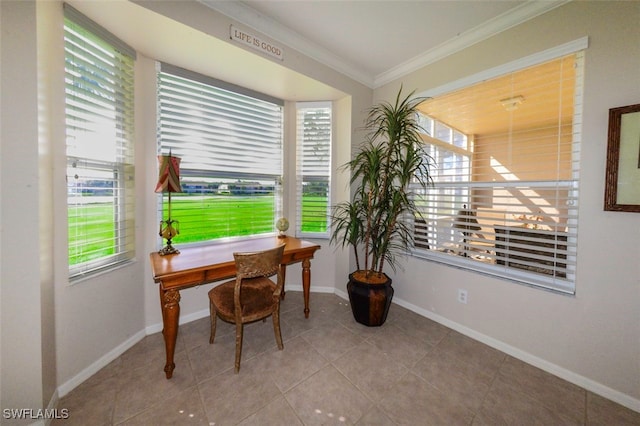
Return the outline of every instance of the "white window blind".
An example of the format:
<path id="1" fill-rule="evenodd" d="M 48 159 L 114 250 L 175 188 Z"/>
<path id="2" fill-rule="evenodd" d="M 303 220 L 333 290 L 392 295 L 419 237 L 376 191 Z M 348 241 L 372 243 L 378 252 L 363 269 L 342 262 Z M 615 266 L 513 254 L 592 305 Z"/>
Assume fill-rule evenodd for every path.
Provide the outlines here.
<path id="1" fill-rule="evenodd" d="M 330 214 L 329 208 L 330 192 L 331 160 L 331 132 L 332 122 L 331 115 L 332 111 L 330 101 L 320 103 L 297 103 L 297 219 L 298 233 L 307 236 L 326 238 L 328 237 Z"/>
<path id="2" fill-rule="evenodd" d="M 576 53 L 483 82 L 427 101 L 420 106 L 429 135 L 424 136 L 437 165 L 433 177 L 434 185 L 416 199 L 422 206 L 423 217 L 416 219 L 416 235 L 415 254 L 446 263 L 567 293 L 574 293 L 577 238 L 578 188 L 583 53 Z"/>
<path id="3" fill-rule="evenodd" d="M 69 271 L 72 279 L 128 261 L 134 257 L 134 158 L 133 145 L 134 67 L 135 51 L 65 3 L 64 43 L 65 47 L 65 92 L 67 172 Z"/>
<path id="4" fill-rule="evenodd" d="M 172 194 L 172 219 L 177 219 L 180 233 L 172 242 L 179 244 L 275 233 L 275 221 L 281 211 L 281 180 L 283 169 L 282 153 L 283 141 L 283 102 L 245 89 L 167 64 L 161 64 L 158 76 L 158 132 L 159 150 L 181 158 L 180 171 L 183 193 Z M 163 202 L 165 211 L 168 203 Z"/>

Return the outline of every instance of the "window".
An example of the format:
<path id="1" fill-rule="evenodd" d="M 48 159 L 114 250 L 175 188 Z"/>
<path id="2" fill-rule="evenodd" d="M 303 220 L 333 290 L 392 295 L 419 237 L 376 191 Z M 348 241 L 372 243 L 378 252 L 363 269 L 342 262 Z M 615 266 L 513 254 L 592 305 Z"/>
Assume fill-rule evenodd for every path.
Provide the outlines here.
<path id="1" fill-rule="evenodd" d="M 415 255 L 458 266 L 562 292 L 573 293 L 577 242 L 577 214 L 582 73 L 583 54 L 579 52 L 523 69 L 430 99 L 421 105 L 422 123 L 428 132 L 424 138 L 437 165 L 433 171 L 433 186 L 415 198 L 424 214 L 415 221 Z"/>
<path id="2" fill-rule="evenodd" d="M 331 115 L 331 105 L 328 101 L 321 103 L 297 103 L 297 174 L 296 178 L 297 190 L 297 232 L 302 235 L 316 237 L 328 237 L 330 212 L 329 213 L 331 161 L 331 128 L 332 124 Z"/>
<path id="3" fill-rule="evenodd" d="M 134 199 L 133 132 L 134 51 L 93 22 L 65 4 L 64 44 L 65 48 L 65 100 L 66 128 L 69 265 L 70 277 L 75 278 L 129 261 L 134 257 Z"/>
<path id="4" fill-rule="evenodd" d="M 281 181 L 283 170 L 283 102 L 279 100 L 167 64 L 161 64 L 158 76 L 158 132 L 159 150 L 164 154 L 170 153 L 181 158 L 180 171 L 183 193 L 172 194 L 172 219 L 177 219 L 180 233 L 173 241 L 177 244 L 271 234 L 275 233 L 275 222 L 282 209 Z M 162 204 L 167 210 L 167 202 Z"/>

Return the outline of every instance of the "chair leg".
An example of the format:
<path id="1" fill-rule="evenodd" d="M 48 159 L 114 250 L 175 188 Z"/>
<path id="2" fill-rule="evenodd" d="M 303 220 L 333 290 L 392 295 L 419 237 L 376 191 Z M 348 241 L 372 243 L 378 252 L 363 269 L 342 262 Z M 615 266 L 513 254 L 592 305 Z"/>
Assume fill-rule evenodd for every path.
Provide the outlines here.
<path id="1" fill-rule="evenodd" d="M 210 341 L 209 343 L 213 345 L 214 341 L 216 331 L 216 327 L 217 313 L 213 304 L 213 303 L 210 302 L 210 318 L 211 324 Z"/>
<path id="2" fill-rule="evenodd" d="M 240 322 L 236 322 L 236 347 L 235 370 L 236 375 L 240 371 L 241 354 L 242 350 L 243 332 L 243 324 Z"/>
<path id="3" fill-rule="evenodd" d="M 283 350 L 283 345 L 280 326 L 279 311 L 279 309 L 276 309 L 272 314 L 273 323 L 274 327 L 274 332 L 277 344 L 279 350 Z"/>

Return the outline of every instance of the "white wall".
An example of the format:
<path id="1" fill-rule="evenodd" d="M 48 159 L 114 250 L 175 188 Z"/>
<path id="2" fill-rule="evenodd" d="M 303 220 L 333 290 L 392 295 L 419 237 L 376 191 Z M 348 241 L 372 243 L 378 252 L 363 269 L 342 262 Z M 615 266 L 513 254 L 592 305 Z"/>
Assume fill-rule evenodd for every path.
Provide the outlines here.
<path id="1" fill-rule="evenodd" d="M 147 56 L 200 72 L 213 77 L 291 101 L 334 100 L 336 124 L 334 160 L 337 165 L 349 161 L 351 141 L 371 101 L 372 90 L 286 47 L 283 61 L 256 55 L 254 51 L 229 43 L 228 27 L 233 21 L 197 3 L 161 2 L 136 2 L 147 8 L 146 13 L 155 12 L 154 17 L 166 27 L 191 39 L 182 41 L 190 46 L 199 46 L 199 54 L 187 57 L 183 56 L 184 47 L 174 50 L 170 44 L 162 46 L 161 51 L 154 51 L 151 46 L 143 48 Z M 315 240 L 321 247 L 312 261 L 312 291 L 332 291 L 339 275 L 338 286 L 343 287 L 348 269 L 348 257 L 342 256 L 325 240 Z M 214 284 L 208 284 L 181 292 L 181 323 L 209 314 L 207 292 Z M 145 269 L 145 321 L 147 333 L 161 330 L 161 315 L 157 285 L 153 283 L 150 268 Z M 150 84 L 155 78 L 148 67 L 143 98 L 150 102 L 143 114 L 148 129 L 145 156 L 151 160 L 155 147 L 155 140 L 150 132 L 155 131 L 155 85 Z M 285 133 L 285 167 L 291 171 L 295 169 L 295 156 L 290 155 L 295 145 L 295 132 L 290 127 Z M 289 266 L 287 273 L 287 289 L 301 289 L 301 265 Z M 153 241 L 147 252 L 157 249 L 157 220 L 147 220 L 145 242 Z M 344 200 L 350 195 L 344 177 L 333 184 L 334 200 Z M 150 191 L 146 196 L 148 204 L 145 218 L 156 218 L 156 196 Z M 290 197 L 284 206 L 291 223 L 291 230 L 295 229 L 295 204 Z M 98 20 L 101 16 L 96 9 L 85 8 L 79 3 L 78 8 Z M 285 194 L 295 194 L 295 182 L 289 178 L 285 183 Z M 293 124 L 296 112 L 286 111 L 286 117 Z M 286 102 L 286 108 L 295 108 L 295 102 Z M 148 170 L 155 170 L 155 163 L 149 163 Z M 184 28 L 199 30 L 196 35 Z M 155 179 L 151 174 L 147 179 Z M 179 238 L 174 242 L 179 246 Z"/>
<path id="2" fill-rule="evenodd" d="M 66 225 L 64 141 L 59 112 L 63 110 L 63 90 L 51 80 L 44 95 L 51 124 L 47 139 L 53 166 L 37 157 L 46 149 L 38 145 L 39 116 L 37 110 L 36 69 L 59 76 L 64 65 L 52 56 L 36 64 L 36 7 L 34 2 L 0 2 L 2 25 L 2 104 L 0 191 L 2 195 L 0 253 L 2 335 L 0 357 L 2 380 L 0 391 L 2 406 L 39 406 L 53 397 L 47 386 L 54 374 L 62 395 L 161 322 L 157 286 L 152 281 L 147 254 L 156 248 L 156 197 L 151 188 L 155 179 L 155 100 L 150 97 L 154 59 L 189 61 L 185 51 L 202 53 L 194 59 L 215 78 L 228 77 L 239 63 L 266 69 L 270 75 L 285 75 L 274 89 L 270 79 L 255 79 L 267 91 L 294 91 L 306 86 L 318 93 L 330 93 L 341 116 L 337 129 L 337 165 L 347 161 L 351 147 L 361 139 L 357 131 L 372 100 L 372 91 L 293 50 L 281 64 L 230 45 L 227 32 L 230 20 L 195 3 L 145 2 L 146 9 L 162 9 L 163 15 L 155 14 L 137 22 L 161 22 L 161 31 L 157 38 L 127 22 L 144 8 L 128 2 L 72 2 L 76 7 L 132 44 L 136 32 L 145 35 L 135 73 L 143 85 L 137 88 L 137 163 L 137 258 L 135 264 L 75 285 L 68 284 L 66 269 Z M 397 301 L 412 301 L 413 308 L 573 380 L 640 411 L 640 321 L 639 214 L 602 212 L 608 108 L 639 102 L 640 35 L 638 27 L 640 2 L 574 2 L 403 78 L 405 89 L 425 90 L 474 73 L 588 35 L 591 43 L 587 52 L 581 182 L 577 295 L 569 298 L 414 259 L 407 263 L 405 272 L 394 277 Z M 325 243 L 312 263 L 313 283 L 343 291 L 349 265 L 345 256 Z M 182 316 L 197 315 L 206 308 L 205 286 L 183 292 Z M 187 34 L 214 40 L 213 44 L 193 44 L 179 52 L 184 31 L 169 16 L 198 29 Z M 40 224 L 50 223 L 39 215 L 40 204 L 53 211 L 54 243 L 40 237 Z M 52 16 L 50 32 L 61 26 L 61 3 L 45 3 Z M 54 305 L 48 290 L 50 263 L 40 264 L 41 255 L 54 257 Z M 376 99 L 391 99 L 401 82 L 394 82 L 375 91 Z M 51 175 L 54 198 L 49 201 L 38 178 Z M 469 305 L 456 304 L 455 293 L 460 286 L 469 290 Z M 337 200 L 346 198 L 345 177 L 341 175 L 336 183 Z M 61 38 L 51 38 L 48 50 L 61 52 Z M 212 58 L 235 58 L 215 66 L 203 65 Z M 291 285 L 299 284 L 299 274 L 292 271 L 287 275 Z M 251 77 L 245 68 L 235 70 L 239 79 Z M 55 338 L 46 333 L 51 321 L 55 321 Z M 225 52 L 220 57 L 210 46 Z M 51 361 L 50 350 L 56 353 L 55 363 Z M 28 81 L 32 84 L 17 85 L 15 81 Z"/>
<path id="3" fill-rule="evenodd" d="M 71 284 L 68 279 L 65 136 L 64 131 L 64 62 L 62 28 L 63 16 L 61 1 L 0 2 L 2 25 L 2 65 L 1 69 L 2 106 L 0 190 L 2 197 L 0 236 L 1 312 L 2 326 L 0 359 L 2 379 L 0 387 L 1 408 L 41 408 L 55 405 L 57 400 L 150 332 L 160 331 L 161 323 L 158 289 L 151 276 L 148 254 L 158 248 L 156 195 L 153 191 L 156 175 L 156 137 L 155 60 L 160 59 L 239 84 L 253 84 L 253 89 L 291 100 L 335 100 L 337 105 L 340 140 L 337 161 L 347 162 L 352 133 L 350 116 L 361 117 L 371 100 L 371 90 L 294 51 L 285 62 L 275 62 L 230 44 L 227 34 L 221 34 L 219 26 L 196 30 L 130 2 L 72 2 L 74 6 L 140 51 L 136 65 L 136 260 L 116 270 Z M 197 27 L 220 21 L 227 30 L 231 21 L 198 3 L 170 2 L 151 2 Z M 314 286 L 332 290 L 334 283 L 334 253 L 324 240 L 312 268 Z M 188 320 L 207 312 L 206 292 L 210 285 L 182 292 L 182 318 Z M 287 284 L 300 288 L 300 275 L 292 266 Z M 339 200 L 348 197 L 348 189 L 336 190 Z M 235 59 L 220 65 L 221 57 Z M 304 76 L 303 71 L 313 74 L 315 79 Z"/>
<path id="4" fill-rule="evenodd" d="M 40 60 L 38 66 L 48 77 L 49 87 L 43 97 L 49 111 L 51 150 L 53 165 L 51 184 L 54 194 L 50 209 L 55 231 L 53 244 L 48 255 L 54 259 L 54 290 L 55 298 L 50 308 L 55 312 L 55 346 L 46 349 L 55 353 L 57 386 L 61 386 L 61 396 L 119 355 L 122 351 L 144 336 L 144 314 L 143 271 L 147 261 L 143 248 L 136 247 L 136 258 L 134 262 L 109 273 L 70 283 L 68 277 L 68 256 L 66 189 L 66 157 L 64 119 L 64 74 L 63 15 L 61 2 L 37 2 L 38 11 L 47 10 L 46 20 L 37 27 L 41 34 L 46 28 L 50 28 L 43 41 L 49 54 Z M 144 163 L 136 163 L 136 192 L 141 195 L 145 181 L 143 177 Z M 136 222 L 139 228 L 144 221 L 144 198 L 136 197 Z M 138 229 L 136 233 L 136 242 L 144 241 L 144 234 Z"/>
<path id="5" fill-rule="evenodd" d="M 1 407 L 16 408 L 38 408 L 43 406 L 43 383 L 51 381 L 52 371 L 43 372 L 43 340 L 41 302 L 40 238 L 39 233 L 40 219 L 38 122 L 37 69 L 36 7 L 34 3 L 2 2 L 0 6 L 1 30 L 1 77 L 0 84 L 2 96 L 0 100 L 2 125 L 0 136 L 2 156 L 0 160 L 1 205 L 0 228 L 0 278 L 2 335 L 0 361 Z"/>
<path id="6" fill-rule="evenodd" d="M 425 91 L 493 67 L 587 36 L 590 47 L 586 50 L 579 209 L 578 265 L 575 297 L 564 296 L 417 259 L 410 259 L 404 272 L 394 277 L 397 301 L 423 313 L 545 369 L 634 409 L 640 411 L 640 243 L 640 214 L 604 212 L 603 207 L 608 108 L 640 103 L 640 2 L 572 2 L 557 9 L 431 65 L 376 90 L 374 99 L 391 99 L 402 82 L 406 89 Z M 468 289 L 469 302 L 466 306 L 456 302 L 457 288 Z"/>
<path id="7" fill-rule="evenodd" d="M 49 40 L 60 35 L 60 29 L 51 18 L 59 13 L 55 3 L 46 3 L 36 7 L 37 24 L 38 68 L 38 109 L 39 189 L 39 221 L 40 253 L 40 282 L 42 341 L 43 397 L 45 403 L 54 403 L 48 400 L 57 388 L 56 371 L 55 294 L 55 261 L 54 257 L 55 249 L 56 228 L 53 215 L 55 195 L 54 190 L 54 173 L 55 135 L 64 132 L 63 113 L 48 102 L 54 90 L 62 90 L 57 82 L 58 76 L 61 80 L 63 73 L 48 72 L 48 64 L 59 62 L 60 57 L 54 49 L 50 49 Z"/>

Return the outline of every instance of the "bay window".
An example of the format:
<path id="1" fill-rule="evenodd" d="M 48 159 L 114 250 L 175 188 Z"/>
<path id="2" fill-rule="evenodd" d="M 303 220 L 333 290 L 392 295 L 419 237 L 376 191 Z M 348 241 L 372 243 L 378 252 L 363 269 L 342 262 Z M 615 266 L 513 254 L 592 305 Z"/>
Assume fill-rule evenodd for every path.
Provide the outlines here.
<path id="1" fill-rule="evenodd" d="M 180 233 L 173 241 L 178 244 L 274 234 L 275 222 L 282 212 L 283 136 L 283 101 L 196 73 L 163 63 L 158 73 L 158 150 L 164 154 L 171 152 L 174 156 L 181 158 L 180 173 L 183 193 L 172 193 L 172 218 L 177 220 Z M 168 203 L 163 202 L 164 210 Z"/>
<path id="2" fill-rule="evenodd" d="M 297 161 L 296 165 L 297 213 L 297 234 L 304 236 L 328 238 L 330 212 L 331 142 L 331 104 L 327 102 L 320 102 L 316 103 L 297 103 Z"/>
<path id="3" fill-rule="evenodd" d="M 67 163 L 68 244 L 69 276 L 73 279 L 130 261 L 134 256 L 134 202 L 133 119 L 134 67 L 135 51 L 104 29 L 65 3 L 64 14 L 66 147 Z"/>

